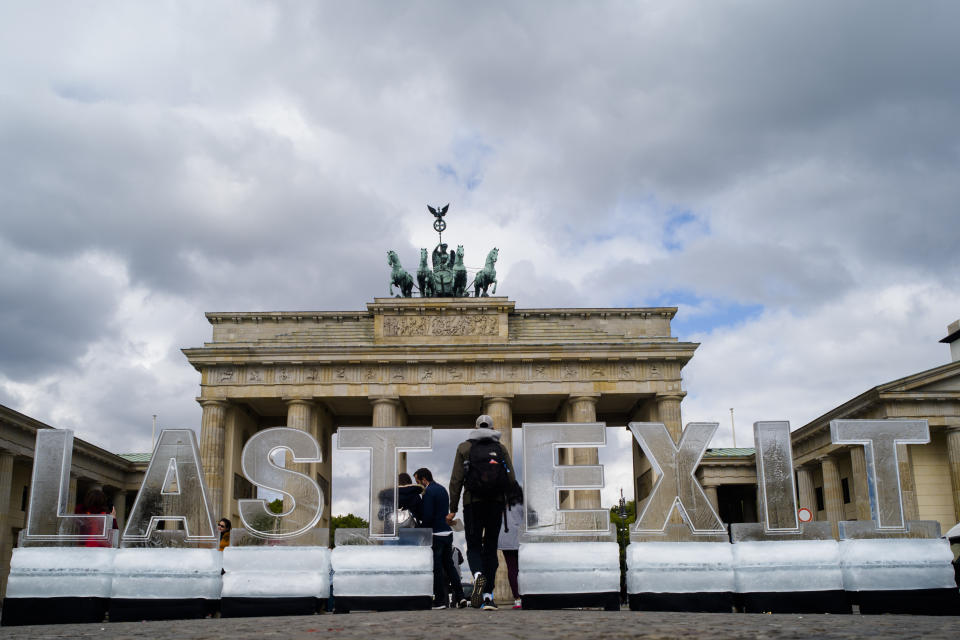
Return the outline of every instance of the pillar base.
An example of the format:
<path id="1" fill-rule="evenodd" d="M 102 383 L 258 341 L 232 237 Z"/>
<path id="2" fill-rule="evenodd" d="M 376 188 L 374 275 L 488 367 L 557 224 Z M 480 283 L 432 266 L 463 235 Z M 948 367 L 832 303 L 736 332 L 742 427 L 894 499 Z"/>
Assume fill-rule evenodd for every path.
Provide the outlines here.
<path id="1" fill-rule="evenodd" d="M 744 593 L 736 595 L 736 601 L 744 613 L 811 614 L 815 613 L 828 614 L 851 614 L 852 610 L 846 594 L 843 590 L 832 590 L 828 591 L 780 592 L 766 592 Z"/>
<path id="2" fill-rule="evenodd" d="M 851 592 L 849 597 L 859 604 L 860 614 L 902 614 L 925 615 L 960 615 L 960 594 L 955 587 L 951 588 L 930 589 L 867 591 Z"/>
<path id="3" fill-rule="evenodd" d="M 635 593 L 629 594 L 629 606 L 632 611 L 704 612 L 709 613 L 731 613 L 733 609 L 733 594 L 729 592 L 699 592 L 697 593 Z"/>
<path id="4" fill-rule="evenodd" d="M 221 599 L 221 617 L 245 617 L 278 616 L 311 615 L 317 612 L 321 602 L 326 602 L 326 598 L 320 599 L 312 597 L 226 597 Z"/>
<path id="5" fill-rule="evenodd" d="M 353 610 L 393 611 L 406 610 L 422 610 L 431 608 L 433 601 L 433 596 L 338 596 L 334 595 L 334 613 L 348 613 Z"/>
<path id="6" fill-rule="evenodd" d="M 199 598 L 167 599 L 124 599 L 112 598 L 109 603 L 110 622 L 127 622 L 145 620 L 160 620 L 193 619 L 204 618 L 208 614 L 214 612 L 218 601 Z"/>
<path id="7" fill-rule="evenodd" d="M 26 598 L 6 597 L 3 601 L 1 626 L 78 623 L 97 623 L 103 621 L 108 607 L 109 599 L 97 597 L 53 597 L 49 598 L 31 597 Z"/>
<path id="8" fill-rule="evenodd" d="M 551 594 L 531 594 L 522 596 L 522 608 L 526 610 L 553 610 L 571 608 L 602 608 L 607 611 L 620 611 L 620 592 L 607 592 L 605 593 L 573 593 Z"/>

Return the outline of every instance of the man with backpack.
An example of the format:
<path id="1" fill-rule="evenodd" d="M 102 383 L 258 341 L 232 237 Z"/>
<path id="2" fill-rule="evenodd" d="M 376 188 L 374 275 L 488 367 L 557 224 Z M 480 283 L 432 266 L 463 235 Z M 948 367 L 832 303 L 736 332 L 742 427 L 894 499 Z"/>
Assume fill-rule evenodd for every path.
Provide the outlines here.
<path id="1" fill-rule="evenodd" d="M 493 429 L 493 420 L 488 414 L 477 417 L 476 429 L 471 432 L 467 440 L 458 446 L 450 481 L 450 513 L 446 516 L 449 523 L 455 518 L 462 491 L 463 495 L 463 516 L 467 548 L 467 559 L 474 578 L 471 606 L 487 610 L 497 610 L 493 597 L 496 571 L 498 567 L 497 546 L 507 495 L 515 481 L 511 455 L 499 442 L 501 434 Z"/>

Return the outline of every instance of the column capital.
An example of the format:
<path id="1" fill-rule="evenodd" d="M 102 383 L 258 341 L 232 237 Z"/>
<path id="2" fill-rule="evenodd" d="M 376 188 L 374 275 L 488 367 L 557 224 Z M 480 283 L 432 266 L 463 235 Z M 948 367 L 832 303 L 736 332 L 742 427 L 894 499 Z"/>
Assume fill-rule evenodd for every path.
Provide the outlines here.
<path id="1" fill-rule="evenodd" d="M 230 404 L 224 400 L 218 399 L 196 398 L 197 402 L 203 407 L 218 407 L 225 408 Z"/>
<path id="2" fill-rule="evenodd" d="M 493 394 L 489 395 L 483 395 L 483 402 L 496 402 L 498 401 L 503 402 L 512 403 L 515 397 L 515 394 Z"/>
<path id="3" fill-rule="evenodd" d="M 658 402 L 662 401 L 671 400 L 682 401 L 685 396 L 687 395 L 686 392 L 680 391 L 682 392 L 657 393 L 655 398 Z"/>
<path id="4" fill-rule="evenodd" d="M 602 394 L 598 392 L 579 392 L 577 393 L 573 393 L 568 396 L 568 401 L 572 403 L 577 402 L 589 402 L 596 405 Z"/>
<path id="5" fill-rule="evenodd" d="M 388 405 L 399 407 L 401 403 L 399 396 L 381 395 L 376 395 L 372 396 L 367 396 L 372 405 L 385 404 L 390 404 Z"/>
<path id="6" fill-rule="evenodd" d="M 311 398 L 285 397 L 281 400 L 288 406 L 301 405 L 313 407 L 317 403 Z"/>

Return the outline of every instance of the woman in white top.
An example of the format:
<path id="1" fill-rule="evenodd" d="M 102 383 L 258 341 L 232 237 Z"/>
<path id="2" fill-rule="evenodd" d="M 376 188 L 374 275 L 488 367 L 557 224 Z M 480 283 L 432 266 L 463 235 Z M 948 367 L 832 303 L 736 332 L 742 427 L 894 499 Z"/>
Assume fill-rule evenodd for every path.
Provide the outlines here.
<path id="1" fill-rule="evenodd" d="M 518 560 L 519 538 L 520 532 L 523 526 L 523 499 L 522 490 L 519 485 L 515 485 L 508 498 L 505 515 L 498 539 L 498 549 L 502 552 L 507 568 L 508 579 L 515 601 L 513 609 L 521 609 L 521 602 L 518 585 Z"/>

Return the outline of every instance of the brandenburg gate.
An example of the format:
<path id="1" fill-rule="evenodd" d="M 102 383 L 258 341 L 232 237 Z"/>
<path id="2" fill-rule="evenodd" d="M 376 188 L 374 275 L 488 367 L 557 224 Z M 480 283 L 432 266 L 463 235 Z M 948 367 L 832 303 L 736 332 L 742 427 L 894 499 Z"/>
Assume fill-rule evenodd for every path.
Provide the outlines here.
<path id="1" fill-rule="evenodd" d="M 201 375 L 202 422 L 200 448 L 213 508 L 223 515 L 238 516 L 236 499 L 256 497 L 240 470 L 242 445 L 258 430 L 283 425 L 310 432 L 324 447 L 324 462 L 312 470 L 328 500 L 321 526 L 329 526 L 331 495 L 331 437 L 338 426 L 431 426 L 435 428 L 472 428 L 477 414 L 491 414 L 506 446 L 512 447 L 511 428 L 526 422 L 605 422 L 612 427 L 634 421 L 661 421 L 679 440 L 683 391 L 680 372 L 699 345 L 672 338 L 670 324 L 677 308 L 561 308 L 519 309 L 506 297 L 434 298 L 376 298 L 365 311 L 237 313 L 206 313 L 213 328 L 212 341 L 183 352 Z M 568 498 L 572 507 L 599 507 L 599 491 L 578 491 Z M 597 462 L 597 449 L 568 449 L 566 464 L 588 464 Z M 634 441 L 634 483 L 641 453 Z"/>

